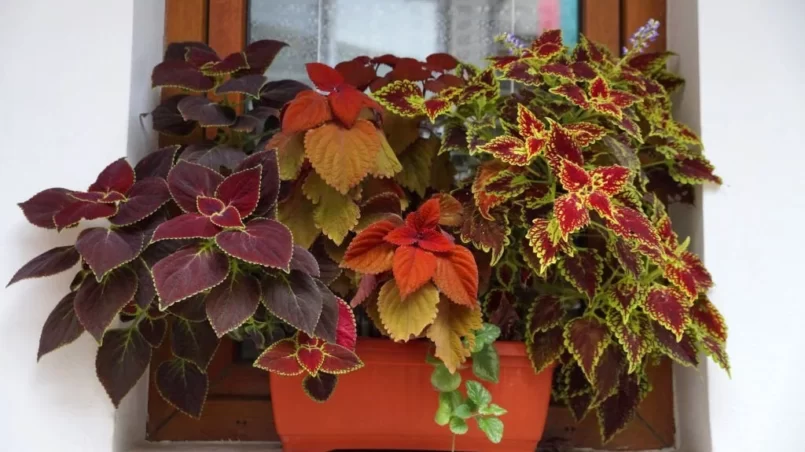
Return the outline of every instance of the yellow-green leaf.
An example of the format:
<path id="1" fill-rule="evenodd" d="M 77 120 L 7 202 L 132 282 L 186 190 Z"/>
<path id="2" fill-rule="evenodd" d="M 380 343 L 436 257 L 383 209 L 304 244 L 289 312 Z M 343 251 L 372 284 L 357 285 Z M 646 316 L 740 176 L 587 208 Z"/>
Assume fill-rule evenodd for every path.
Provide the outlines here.
<path id="1" fill-rule="evenodd" d="M 321 231 L 314 223 L 314 205 L 304 195 L 301 190 L 296 190 L 287 200 L 279 204 L 278 209 L 278 220 L 291 230 L 295 244 L 308 249 L 316 239 Z"/>
<path id="2" fill-rule="evenodd" d="M 391 178 L 402 170 L 402 166 L 395 153 L 384 135 L 381 131 L 377 131 L 381 147 L 377 155 L 376 164 L 375 168 L 370 173 L 375 176 L 383 178 Z"/>
<path id="3" fill-rule="evenodd" d="M 436 345 L 435 356 L 440 359 L 451 372 L 455 372 L 458 368 L 471 354 L 475 341 L 474 331 L 482 328 L 482 314 L 480 309 L 463 306 L 451 302 L 446 297 L 442 296 L 439 302 L 437 316 L 427 331 L 427 337 Z M 462 337 L 466 339 L 466 348 L 462 341 Z"/>
<path id="4" fill-rule="evenodd" d="M 305 195 L 315 206 L 313 210 L 313 221 L 318 228 L 337 245 L 341 244 L 351 229 L 357 225 L 360 214 L 360 209 L 350 196 L 341 194 L 328 184 L 315 172 L 311 172 L 307 177 L 303 186 L 303 191 Z"/>
<path id="5" fill-rule="evenodd" d="M 433 136 L 429 138 L 418 138 L 406 151 L 401 154 L 399 159 L 402 166 L 402 171 L 395 176 L 395 180 L 405 187 L 423 196 L 431 181 L 431 168 L 434 158 L 440 147 L 440 140 Z"/>
<path id="6" fill-rule="evenodd" d="M 437 306 L 439 302 L 439 292 L 432 283 L 428 283 L 406 297 L 404 301 L 400 298 L 400 293 L 395 281 L 392 279 L 385 283 L 379 292 L 378 309 L 381 322 L 391 338 L 396 341 L 406 341 L 419 335 L 425 327 L 431 323 L 437 316 Z"/>
<path id="7" fill-rule="evenodd" d="M 348 129 L 332 122 L 308 131 L 305 136 L 305 152 L 312 165 L 324 180 L 342 194 L 347 194 L 350 189 L 356 185 L 376 166 L 377 158 L 381 145 L 377 131 L 374 125 L 367 120 L 359 119 L 352 128 Z"/>

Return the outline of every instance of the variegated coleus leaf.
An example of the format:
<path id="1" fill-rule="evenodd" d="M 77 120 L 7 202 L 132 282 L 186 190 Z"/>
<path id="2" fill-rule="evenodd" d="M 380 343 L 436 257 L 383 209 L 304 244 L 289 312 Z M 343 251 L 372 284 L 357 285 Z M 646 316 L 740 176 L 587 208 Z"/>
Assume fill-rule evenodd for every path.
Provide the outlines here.
<path id="1" fill-rule="evenodd" d="M 656 285 L 648 290 L 644 299 L 642 299 L 642 307 L 649 317 L 673 333 L 679 341 L 688 326 L 690 322 L 690 303 L 683 293 L 673 288 Z"/>
<path id="2" fill-rule="evenodd" d="M 727 338 L 727 326 L 723 317 L 706 295 L 700 295 L 690 310 L 690 314 L 693 325 L 702 330 L 708 336 L 720 342 L 726 342 Z"/>
<path id="3" fill-rule="evenodd" d="M 551 221 L 540 218 L 534 219 L 531 227 L 526 234 L 526 238 L 533 252 L 539 260 L 539 265 L 538 272 L 542 274 L 563 255 L 571 256 L 574 252 L 574 248 L 566 241 L 551 234 Z"/>
<path id="4" fill-rule="evenodd" d="M 564 278 L 574 286 L 578 290 L 586 295 L 591 300 L 596 296 L 598 288 L 600 285 L 604 267 L 603 260 L 599 254 L 593 249 L 578 250 L 571 256 L 564 257 L 559 263 L 559 268 Z"/>
<path id="5" fill-rule="evenodd" d="M 631 373 L 643 365 L 643 357 L 650 351 L 652 347 L 650 327 L 648 321 L 644 315 L 633 315 L 626 319 L 616 310 L 611 310 L 607 316 L 607 322 L 609 328 L 622 348 L 628 363 L 628 372 Z"/>
<path id="6" fill-rule="evenodd" d="M 566 347 L 591 383 L 595 381 L 594 371 L 606 347 L 610 343 L 609 330 L 607 323 L 594 316 L 587 316 L 575 319 L 566 324 L 564 328 L 564 339 Z"/>
<path id="7" fill-rule="evenodd" d="M 475 178 L 471 187 L 475 202 L 482 216 L 488 220 L 492 220 L 491 210 L 526 193 L 530 189 L 534 191 L 538 190 L 537 184 L 547 190 L 546 186 L 533 183 L 530 179 L 528 172 L 523 167 L 510 166 L 500 161 L 492 160 L 483 163 L 478 167 Z"/>
<path id="8" fill-rule="evenodd" d="M 548 142 L 549 135 L 543 122 L 538 119 L 525 105 L 519 103 L 517 116 L 518 136 L 504 135 L 496 137 L 478 148 L 482 151 L 491 154 L 496 158 L 511 165 L 526 166 L 536 157 L 542 153 Z"/>

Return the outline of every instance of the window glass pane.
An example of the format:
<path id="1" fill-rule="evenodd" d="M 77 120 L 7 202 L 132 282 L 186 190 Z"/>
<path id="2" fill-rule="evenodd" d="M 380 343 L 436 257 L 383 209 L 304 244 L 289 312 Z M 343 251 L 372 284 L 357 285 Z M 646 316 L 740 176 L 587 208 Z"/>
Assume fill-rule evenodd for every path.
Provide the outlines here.
<path id="1" fill-rule="evenodd" d="M 304 62 L 319 61 L 332 65 L 359 55 L 377 56 L 386 53 L 421 59 L 434 52 L 449 52 L 464 61 L 482 65 L 486 56 L 502 52 L 502 46 L 494 42 L 494 37 L 503 32 L 510 32 L 530 41 L 544 29 L 561 27 L 566 42 L 571 46 L 577 42 L 579 29 L 578 0 L 251 0 L 249 11 L 249 41 L 264 39 L 278 39 L 289 43 L 290 47 L 283 50 L 267 75 L 272 79 L 287 78 L 306 80 Z"/>

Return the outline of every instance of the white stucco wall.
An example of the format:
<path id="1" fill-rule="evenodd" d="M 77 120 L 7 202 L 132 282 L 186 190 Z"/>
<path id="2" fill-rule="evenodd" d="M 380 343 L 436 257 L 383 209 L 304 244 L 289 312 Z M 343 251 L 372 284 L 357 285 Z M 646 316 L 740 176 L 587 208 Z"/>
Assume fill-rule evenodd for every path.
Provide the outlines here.
<path id="1" fill-rule="evenodd" d="M 805 388 L 802 383 L 805 366 L 805 299 L 802 291 L 805 247 L 801 232 L 805 218 L 805 92 L 805 2 L 798 0 L 735 1 L 731 0 L 698 0 L 701 129 L 708 153 L 726 184 L 721 188 L 704 191 L 703 216 L 704 258 L 717 283 L 712 295 L 730 325 L 729 350 L 732 362 L 732 380 L 711 363 L 708 369 L 710 424 L 714 452 L 752 451 L 805 451 Z"/>
<path id="2" fill-rule="evenodd" d="M 0 264 L 0 279 L 7 281 L 22 263 L 53 246 L 73 243 L 76 231 L 59 234 L 29 226 L 15 204 L 52 185 L 84 189 L 107 163 L 123 155 L 142 155 L 150 144 L 148 135 L 141 133 L 137 113 L 150 110 L 154 98 L 148 85 L 150 69 L 160 58 L 164 25 L 164 0 L 1 0 L 0 5 L 0 49 L 4 50 L 0 71 L 3 105 L 0 109 L 1 162 L 0 167 L 0 248 L 4 254 Z M 10 452 L 60 451 L 65 452 L 116 452 L 142 432 L 145 423 L 116 422 L 122 427 L 115 429 L 116 419 L 142 415 L 142 407 L 126 399 L 123 410 L 116 413 L 94 373 L 95 343 L 86 335 L 75 343 L 36 362 L 39 332 L 51 308 L 66 294 L 71 275 L 67 274 L 58 277 L 18 283 L 0 293 L 0 450 Z"/>

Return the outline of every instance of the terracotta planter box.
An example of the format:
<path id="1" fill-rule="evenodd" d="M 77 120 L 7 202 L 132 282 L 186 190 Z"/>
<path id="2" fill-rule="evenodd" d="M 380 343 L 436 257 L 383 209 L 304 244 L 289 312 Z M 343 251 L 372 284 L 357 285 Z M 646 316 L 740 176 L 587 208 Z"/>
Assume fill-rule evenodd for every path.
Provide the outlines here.
<path id="1" fill-rule="evenodd" d="M 357 352 L 364 362 L 366 367 L 341 377 L 330 400 L 322 404 L 310 400 L 301 389 L 301 377 L 270 376 L 272 402 L 276 428 L 286 452 L 321 452 L 338 449 L 374 449 L 451 450 L 452 436 L 448 428 L 435 425 L 434 418 L 437 405 L 437 392 L 431 387 L 430 378 L 433 368 L 424 361 L 428 345 L 426 341 L 398 344 L 382 339 L 358 339 Z M 501 363 L 500 384 L 484 383 L 492 394 L 494 402 L 509 410 L 501 418 L 504 423 L 504 439 L 499 445 L 492 444 L 471 420 L 469 433 L 457 437 L 455 450 L 484 452 L 488 451 L 533 452 L 543 433 L 550 396 L 552 368 L 535 375 L 526 354 L 524 344 L 517 342 L 501 342 L 496 344 Z M 465 379 L 472 377 L 470 368 L 462 372 Z"/>

